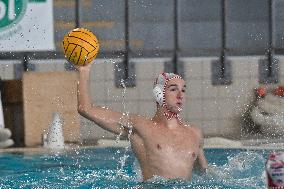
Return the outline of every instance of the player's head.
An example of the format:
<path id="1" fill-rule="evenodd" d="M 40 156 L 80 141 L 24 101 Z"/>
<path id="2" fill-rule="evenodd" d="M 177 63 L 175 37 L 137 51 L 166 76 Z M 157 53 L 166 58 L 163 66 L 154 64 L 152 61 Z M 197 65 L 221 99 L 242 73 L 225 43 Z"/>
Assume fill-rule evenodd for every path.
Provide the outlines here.
<path id="1" fill-rule="evenodd" d="M 170 118 L 174 116 L 175 117 L 177 117 L 177 113 L 178 115 L 182 109 L 183 102 L 184 100 L 185 86 L 185 82 L 182 78 L 182 77 L 176 74 L 172 73 L 162 73 L 160 74 L 159 74 L 155 81 L 153 91 L 154 97 L 156 101 L 159 106 L 164 108 L 166 112 L 170 114 Z"/>

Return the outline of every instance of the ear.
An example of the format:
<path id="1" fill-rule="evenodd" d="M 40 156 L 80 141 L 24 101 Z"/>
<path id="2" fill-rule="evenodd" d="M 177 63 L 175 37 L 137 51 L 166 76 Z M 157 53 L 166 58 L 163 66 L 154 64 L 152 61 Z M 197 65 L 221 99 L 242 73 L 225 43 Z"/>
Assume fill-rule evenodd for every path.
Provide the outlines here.
<path id="1" fill-rule="evenodd" d="M 154 99 L 155 99 L 157 103 L 158 101 L 158 103 L 161 107 L 163 103 L 163 95 L 164 97 L 163 93 L 163 89 L 162 91 L 161 87 L 157 86 L 155 86 L 153 90 Z"/>

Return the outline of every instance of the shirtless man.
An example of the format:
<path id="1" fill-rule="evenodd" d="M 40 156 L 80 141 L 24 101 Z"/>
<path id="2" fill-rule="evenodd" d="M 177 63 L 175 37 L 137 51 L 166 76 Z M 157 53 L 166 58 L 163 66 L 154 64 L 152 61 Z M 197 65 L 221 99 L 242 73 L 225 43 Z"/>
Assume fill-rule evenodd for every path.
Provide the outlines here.
<path id="1" fill-rule="evenodd" d="M 203 173 L 207 168 L 207 162 L 203 150 L 203 136 L 201 130 L 194 126 L 184 123 L 179 115 L 185 100 L 185 81 L 178 75 L 171 73 L 164 73 L 159 75 L 155 83 L 153 91 L 157 104 L 157 109 L 153 118 L 149 119 L 138 115 L 132 114 L 125 116 L 121 113 L 97 106 L 91 102 L 89 90 L 89 81 L 91 64 L 86 66 L 77 67 L 79 72 L 78 93 L 78 112 L 86 118 L 93 121 L 102 128 L 116 134 L 123 133 L 126 137 L 130 129 L 132 131 L 130 138 L 131 146 L 140 164 L 143 180 L 147 180 L 155 176 L 160 176 L 166 179 L 192 179 L 192 172 L 195 162 L 198 166 Z M 131 127 L 127 126 L 127 123 L 131 123 Z"/>

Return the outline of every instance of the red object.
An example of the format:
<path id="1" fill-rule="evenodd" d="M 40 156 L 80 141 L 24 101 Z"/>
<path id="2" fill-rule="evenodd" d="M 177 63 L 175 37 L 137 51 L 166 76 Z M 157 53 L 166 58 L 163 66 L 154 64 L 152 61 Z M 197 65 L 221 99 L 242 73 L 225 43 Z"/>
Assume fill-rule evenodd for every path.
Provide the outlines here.
<path id="1" fill-rule="evenodd" d="M 263 97 L 261 98 L 265 97 L 266 93 L 266 89 L 262 87 L 260 87 L 256 89 L 256 93 L 258 97 Z"/>
<path id="2" fill-rule="evenodd" d="M 265 166 L 265 170 L 267 178 L 267 185 L 268 189 L 284 189 L 284 153 L 282 152 L 273 152 L 271 153 L 270 153 L 267 161 Z"/>
<path id="3" fill-rule="evenodd" d="M 275 93 L 273 94 L 281 97 L 284 97 L 284 86 L 280 86 L 276 88 L 273 93 Z"/>

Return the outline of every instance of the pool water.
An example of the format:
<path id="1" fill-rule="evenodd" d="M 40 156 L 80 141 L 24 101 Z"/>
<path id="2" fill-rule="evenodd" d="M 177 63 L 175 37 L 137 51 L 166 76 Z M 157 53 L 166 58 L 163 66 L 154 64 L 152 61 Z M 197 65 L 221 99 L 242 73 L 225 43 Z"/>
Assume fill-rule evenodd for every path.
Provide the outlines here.
<path id="1" fill-rule="evenodd" d="M 117 188 L 176 188 L 211 189 L 266 189 L 263 177 L 264 166 L 268 155 L 271 151 L 263 150 L 219 149 L 206 149 L 205 154 L 210 165 L 213 169 L 212 173 L 201 175 L 194 173 L 192 181 L 176 180 L 167 181 L 160 178 L 155 178 L 150 181 L 145 182 L 141 182 L 141 176 L 139 172 L 138 164 L 129 148 L 98 148 L 76 149 L 68 152 L 51 154 L 0 153 L 0 188 L 50 188 L 54 189 L 59 188 L 108 188 L 112 189 Z"/>

